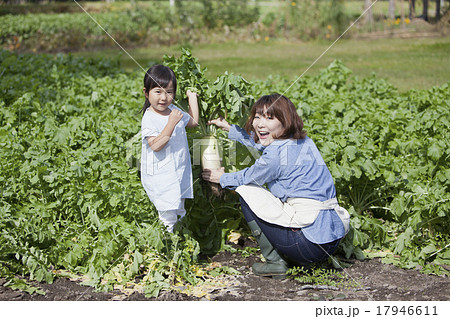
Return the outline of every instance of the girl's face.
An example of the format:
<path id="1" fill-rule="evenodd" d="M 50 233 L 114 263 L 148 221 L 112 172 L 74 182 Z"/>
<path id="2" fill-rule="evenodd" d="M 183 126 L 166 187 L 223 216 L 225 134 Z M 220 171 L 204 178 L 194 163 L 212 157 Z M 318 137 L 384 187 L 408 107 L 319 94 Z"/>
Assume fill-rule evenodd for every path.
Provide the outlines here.
<path id="1" fill-rule="evenodd" d="M 175 93 L 173 88 L 173 84 L 171 81 L 166 88 L 155 87 L 148 92 L 145 92 L 145 88 L 144 91 L 145 95 L 148 100 L 150 104 L 150 109 L 153 111 L 162 115 L 169 115 L 170 111 L 167 107 L 172 103 Z"/>
<path id="2" fill-rule="evenodd" d="M 267 146 L 271 144 L 277 137 L 282 135 L 284 128 L 282 124 L 278 119 L 273 116 L 269 116 L 266 112 L 267 107 L 264 107 L 264 114 L 256 113 L 253 122 L 253 128 L 257 135 L 260 145 Z"/>

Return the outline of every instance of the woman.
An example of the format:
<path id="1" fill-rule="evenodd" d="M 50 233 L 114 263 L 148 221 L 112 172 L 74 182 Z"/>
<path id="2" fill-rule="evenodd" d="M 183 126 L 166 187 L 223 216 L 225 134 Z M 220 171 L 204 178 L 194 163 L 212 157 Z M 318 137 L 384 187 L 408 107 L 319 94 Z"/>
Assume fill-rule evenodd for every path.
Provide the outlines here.
<path id="1" fill-rule="evenodd" d="M 333 179 L 316 146 L 303 129 L 303 121 L 297 113 L 294 104 L 285 96 L 278 94 L 262 96 L 254 105 L 244 130 L 235 125 L 231 125 L 223 119 L 213 120 L 209 122 L 229 132 L 229 138 L 262 151 L 262 156 L 251 166 L 235 173 L 225 173 L 224 168 L 213 170 L 204 170 L 202 174 L 204 180 L 219 183 L 224 188 L 235 189 L 240 196 L 242 211 L 266 261 L 265 263 L 257 263 L 252 266 L 254 274 L 276 278 L 285 278 L 288 264 L 303 265 L 326 259 L 335 251 L 340 241 L 348 232 L 349 222 L 349 213 L 338 205 Z"/>

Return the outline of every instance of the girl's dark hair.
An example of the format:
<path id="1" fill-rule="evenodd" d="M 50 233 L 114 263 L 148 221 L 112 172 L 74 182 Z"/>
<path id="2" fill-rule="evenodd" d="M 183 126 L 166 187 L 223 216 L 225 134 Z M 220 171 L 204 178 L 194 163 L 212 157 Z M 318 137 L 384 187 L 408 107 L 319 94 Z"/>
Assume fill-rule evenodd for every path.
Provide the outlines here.
<path id="1" fill-rule="evenodd" d="M 305 130 L 303 130 L 303 121 L 298 114 L 294 105 L 287 97 L 277 93 L 275 94 L 262 96 L 261 98 L 256 101 L 252 108 L 250 116 L 245 125 L 245 129 L 248 134 L 254 133 L 255 142 L 259 141 L 257 135 L 253 127 L 253 123 L 256 113 L 263 115 L 272 116 L 278 119 L 282 124 L 284 129 L 281 135 L 276 137 L 278 139 L 304 139 L 307 135 Z"/>
<path id="2" fill-rule="evenodd" d="M 175 74 L 172 69 L 163 65 L 158 64 L 153 66 L 145 73 L 144 80 L 144 88 L 146 93 L 150 92 L 153 88 L 158 87 L 165 88 L 172 82 L 174 94 L 174 100 L 177 88 L 177 83 Z M 146 97 L 144 105 L 141 111 L 143 115 L 147 109 L 151 105 Z"/>

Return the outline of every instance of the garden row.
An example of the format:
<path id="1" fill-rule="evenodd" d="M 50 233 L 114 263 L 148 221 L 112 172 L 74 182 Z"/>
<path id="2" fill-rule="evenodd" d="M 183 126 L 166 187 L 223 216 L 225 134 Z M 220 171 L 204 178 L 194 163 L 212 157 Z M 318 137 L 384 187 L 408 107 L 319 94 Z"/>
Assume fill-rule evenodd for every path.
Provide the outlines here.
<path id="1" fill-rule="evenodd" d="M 305 1 L 280 4 L 276 9 L 267 9 L 262 12 L 261 7 L 246 0 L 226 1 L 176 1 L 173 7 L 164 2 L 142 2 L 117 11 L 93 12 L 79 8 L 77 12 L 50 14 L 43 13 L 20 15 L 8 15 L 0 16 L 0 45 L 7 49 L 16 51 L 53 52 L 64 52 L 70 50 L 83 50 L 116 45 L 115 40 L 122 45 L 139 45 L 150 44 L 167 45 L 232 40 L 259 40 L 275 37 L 285 37 L 299 39 L 308 39 L 320 37 L 333 38 L 339 35 L 349 24 L 351 16 L 345 14 L 342 2 L 338 0 L 326 1 Z"/>
<path id="2" fill-rule="evenodd" d="M 227 235 L 234 231 L 246 232 L 236 195 L 226 191 L 222 198 L 215 197 L 199 176 L 201 167 L 194 164 L 194 199 L 187 202 L 187 214 L 180 231 L 173 235 L 164 232 L 155 210 L 142 188 L 138 172 L 140 115 L 143 97 L 141 92 L 143 73 L 124 73 L 116 61 L 84 59 L 69 56 L 21 55 L 0 50 L 0 161 L 1 165 L 0 226 L 0 276 L 8 278 L 10 286 L 34 290 L 16 276 L 51 282 L 59 274 L 78 274 L 90 279 L 84 283 L 103 289 L 138 284 L 150 297 L 177 284 L 196 284 L 211 275 L 199 261 L 199 253 L 213 254 L 225 248 Z M 335 180 L 340 203 L 352 213 L 352 230 L 341 244 L 338 256 L 364 258 L 363 249 L 369 256 L 374 252 L 383 252 L 385 261 L 409 268 L 418 267 L 428 273 L 446 273 L 441 265 L 450 265 L 448 210 L 450 171 L 448 164 L 450 148 L 449 113 L 450 90 L 447 84 L 424 91 L 413 90 L 401 95 L 391 84 L 375 77 L 356 79 L 340 62 L 334 62 L 316 77 L 303 77 L 293 84 L 282 78 L 271 76 L 267 80 L 249 83 L 240 76 L 225 73 L 212 83 L 205 76 L 205 72 L 188 50 L 184 50 L 180 57 L 165 57 L 164 62 L 175 70 L 179 81 L 178 104 L 182 107 L 187 104 L 183 93 L 188 87 L 198 91 L 203 115 L 212 107 L 232 123 L 241 123 L 255 99 L 261 95 L 277 91 L 285 94 L 293 100 L 304 119 L 309 136 L 316 142 Z M 243 147 L 236 147 L 218 132 L 223 152 L 223 162 L 228 172 L 250 165 L 255 156 Z M 197 128 L 188 131 L 190 146 L 201 134 Z M 214 273 L 235 271 L 223 266 Z"/>

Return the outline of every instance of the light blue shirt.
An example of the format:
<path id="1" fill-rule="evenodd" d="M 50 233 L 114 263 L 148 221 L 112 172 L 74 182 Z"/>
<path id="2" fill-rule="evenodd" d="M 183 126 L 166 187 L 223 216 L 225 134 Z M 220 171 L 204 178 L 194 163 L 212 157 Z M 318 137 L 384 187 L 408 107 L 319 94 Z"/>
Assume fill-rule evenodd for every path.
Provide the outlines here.
<path id="1" fill-rule="evenodd" d="M 252 147 L 262 151 L 261 157 L 257 159 L 253 165 L 237 172 L 223 174 L 220 180 L 221 187 L 233 189 L 242 185 L 254 184 L 260 186 L 266 185 L 272 194 L 284 202 L 289 198 L 306 198 L 323 201 L 336 197 L 336 192 L 333 179 L 315 144 L 309 137 L 297 140 L 290 139 L 276 140 L 266 147 L 254 142 L 253 137 L 248 135 L 242 128 L 232 124 L 228 135 L 229 139 L 235 140 L 248 147 Z M 312 242 L 320 244 L 334 241 L 341 238 L 345 235 L 344 225 L 334 210 L 321 210 L 314 223 L 301 229 L 306 238 Z"/>

